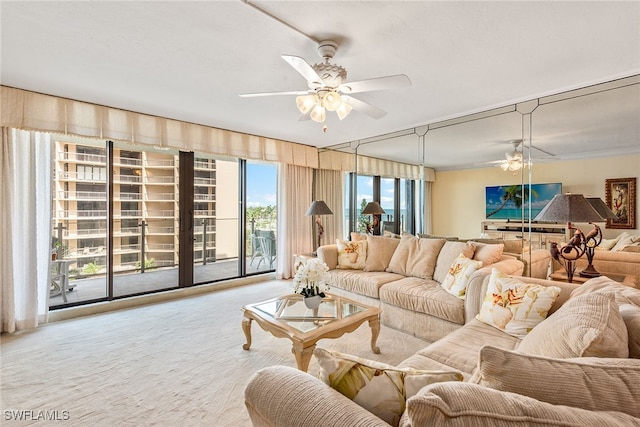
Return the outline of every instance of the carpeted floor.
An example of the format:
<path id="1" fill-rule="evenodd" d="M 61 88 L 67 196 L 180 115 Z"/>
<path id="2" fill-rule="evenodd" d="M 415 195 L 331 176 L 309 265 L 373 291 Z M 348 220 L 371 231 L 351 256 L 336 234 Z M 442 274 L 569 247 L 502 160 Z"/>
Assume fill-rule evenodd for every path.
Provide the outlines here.
<path id="1" fill-rule="evenodd" d="M 244 407 L 243 390 L 251 375 L 260 368 L 277 364 L 296 367 L 289 340 L 273 337 L 253 322 L 251 351 L 242 350 L 245 339 L 241 326 L 243 305 L 291 292 L 291 282 L 274 280 L 172 301 L 48 324 L 29 332 L 1 337 L 0 407 L 3 426 L 18 425 L 113 426 L 251 426 L 250 420 Z M 370 351 L 370 329 L 366 323 L 357 330 L 338 339 L 321 340 L 318 346 L 396 364 L 428 344 L 418 339 L 383 326 L 378 341 L 382 354 L 376 355 Z M 13 421 L 19 415 L 28 418 L 53 417 L 63 421 Z M 317 373 L 318 363 L 312 358 L 309 373 Z"/>

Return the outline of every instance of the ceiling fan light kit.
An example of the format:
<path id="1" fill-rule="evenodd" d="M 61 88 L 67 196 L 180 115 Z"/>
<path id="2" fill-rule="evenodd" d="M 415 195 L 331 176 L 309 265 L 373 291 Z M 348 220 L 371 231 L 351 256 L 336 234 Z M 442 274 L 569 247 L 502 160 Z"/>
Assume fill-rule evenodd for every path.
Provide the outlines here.
<path id="1" fill-rule="evenodd" d="M 307 80 L 308 91 L 295 91 L 241 94 L 242 97 L 251 97 L 296 94 L 296 106 L 303 115 L 300 120 L 308 118 L 316 122 L 323 123 L 326 119 L 326 111 L 335 111 L 340 121 L 348 116 L 353 109 L 360 111 L 377 120 L 387 114 L 378 108 L 351 96 L 343 96 L 354 93 L 389 89 L 410 86 L 411 82 L 407 76 L 401 74 L 345 83 L 347 72 L 343 67 L 328 62 L 335 55 L 338 45 L 335 41 L 328 40 L 318 42 L 318 50 L 324 62 L 311 65 L 301 57 L 289 55 L 282 55 L 282 58 Z M 326 126 L 322 129 L 326 131 Z"/>

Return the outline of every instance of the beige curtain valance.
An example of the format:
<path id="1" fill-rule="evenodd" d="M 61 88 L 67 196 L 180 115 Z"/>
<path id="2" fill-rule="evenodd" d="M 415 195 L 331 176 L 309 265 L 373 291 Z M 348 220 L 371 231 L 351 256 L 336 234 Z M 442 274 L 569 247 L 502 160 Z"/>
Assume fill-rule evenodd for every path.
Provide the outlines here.
<path id="1" fill-rule="evenodd" d="M 317 148 L 299 144 L 158 117 L 67 99 L 9 87 L 1 86 L 1 110 L 0 115 L 1 125 L 13 128 L 118 140 L 165 147 L 188 151 L 196 151 L 256 160 L 266 160 L 313 168 L 318 168 L 318 157 Z"/>
<path id="2" fill-rule="evenodd" d="M 413 179 L 422 179 L 421 170 L 424 170 L 424 180 L 430 182 L 435 182 L 435 170 L 431 168 L 423 168 L 418 165 L 413 165 L 359 155 L 357 156 L 357 173 L 365 175 L 378 175 L 383 177 Z M 318 152 L 319 160 L 319 168 L 329 170 L 338 170 L 351 172 L 355 171 L 356 165 L 356 158 L 354 154 L 331 150 L 326 150 Z"/>

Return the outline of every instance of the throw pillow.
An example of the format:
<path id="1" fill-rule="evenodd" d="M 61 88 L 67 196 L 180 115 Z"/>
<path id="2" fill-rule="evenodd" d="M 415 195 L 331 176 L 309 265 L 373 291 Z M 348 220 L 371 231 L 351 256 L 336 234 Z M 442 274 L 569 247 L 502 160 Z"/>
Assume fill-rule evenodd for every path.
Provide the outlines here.
<path id="1" fill-rule="evenodd" d="M 515 337 L 522 338 L 547 317 L 548 312 L 561 290 L 559 287 L 524 283 L 517 279 L 513 278 L 493 267 L 486 294 L 476 319 L 502 330 L 506 333 Z"/>
<path id="2" fill-rule="evenodd" d="M 367 255 L 364 268 L 364 271 L 385 271 L 394 253 L 400 242 L 400 239 L 387 237 L 368 235 L 367 238 Z"/>
<path id="3" fill-rule="evenodd" d="M 450 267 L 457 256 L 462 253 L 468 258 L 472 259 L 475 250 L 476 244 L 475 242 L 446 241 L 444 244 L 437 257 L 436 266 L 433 275 L 433 279 L 440 283 L 444 281 Z"/>
<path id="4" fill-rule="evenodd" d="M 611 251 L 622 251 L 626 247 L 631 245 L 639 241 L 640 241 L 640 235 L 632 235 L 627 232 L 623 232 L 619 237 L 617 242 L 611 249 Z"/>
<path id="5" fill-rule="evenodd" d="M 350 240 L 353 241 L 357 241 L 366 240 L 368 235 L 369 234 L 364 233 L 352 232 L 350 234 Z"/>
<path id="6" fill-rule="evenodd" d="M 495 389 L 527 396 L 556 405 L 576 406 L 595 411 L 620 411 L 640 418 L 640 406 L 637 401 L 640 394 L 640 360 L 601 358 L 581 358 L 559 359 L 528 355 L 491 346 L 484 346 L 480 351 L 478 368 L 480 380 L 479 384 Z"/>
<path id="7" fill-rule="evenodd" d="M 628 332 L 629 357 L 640 358 L 640 290 L 627 286 L 621 284 L 612 280 L 605 276 L 601 276 L 596 278 L 590 279 L 571 293 L 571 298 L 590 293 L 608 293 L 612 294 L 617 305 Z"/>
<path id="8" fill-rule="evenodd" d="M 425 239 L 419 238 L 410 234 L 403 234 L 400 240 L 399 244 L 390 261 L 387 270 L 389 272 L 426 279 L 432 279 L 435 270 L 436 260 L 441 249 L 445 242 L 445 239 Z"/>
<path id="9" fill-rule="evenodd" d="M 517 349 L 519 352 L 548 357 L 565 358 L 590 356 L 594 357 L 627 358 L 629 354 L 627 329 L 611 293 L 590 293 L 571 298 L 566 302 L 554 313 L 532 330 L 528 335 L 524 337 Z"/>
<path id="10" fill-rule="evenodd" d="M 363 269 L 366 261 L 367 251 L 367 240 L 351 241 L 343 241 L 337 238 L 338 254 L 338 268 L 343 269 Z"/>
<path id="11" fill-rule="evenodd" d="M 508 427 L 556 426 L 560 427 L 577 426 L 637 426 L 637 418 L 618 412 L 597 412 L 575 407 L 554 405 L 525 396 L 495 390 L 475 384 L 453 382 L 429 385 L 407 401 L 407 425 L 416 426 L 460 427 L 467 426 L 495 426 Z"/>
<path id="12" fill-rule="evenodd" d="M 475 251 L 473 255 L 473 259 L 477 260 L 482 262 L 484 266 L 490 265 L 500 261 L 503 254 L 505 245 L 503 244 L 496 244 L 476 243 Z"/>
<path id="13" fill-rule="evenodd" d="M 405 410 L 406 400 L 418 392 L 422 387 L 436 382 L 447 381 L 462 381 L 463 377 L 461 373 L 450 371 L 431 371 L 402 369 L 382 363 L 319 348 L 315 348 L 314 353 L 320 366 L 319 378 L 324 382 L 344 395 L 391 425 L 398 425 L 401 415 Z"/>
<path id="14" fill-rule="evenodd" d="M 613 239 L 602 239 L 600 243 L 596 248 L 596 250 L 611 250 L 616 244 L 620 238 L 620 235 Z"/>
<path id="15" fill-rule="evenodd" d="M 446 291 L 459 298 L 465 299 L 467 285 L 472 274 L 483 265 L 483 261 L 472 260 L 462 254 L 460 254 L 454 261 L 450 268 L 448 273 L 441 285 Z"/>

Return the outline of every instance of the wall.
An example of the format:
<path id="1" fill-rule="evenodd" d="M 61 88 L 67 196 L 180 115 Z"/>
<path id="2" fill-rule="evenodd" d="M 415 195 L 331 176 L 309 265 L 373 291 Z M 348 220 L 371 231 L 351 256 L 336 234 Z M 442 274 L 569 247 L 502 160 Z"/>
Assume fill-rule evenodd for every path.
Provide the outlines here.
<path id="1" fill-rule="evenodd" d="M 521 183 L 521 175 L 503 171 L 497 167 L 480 169 L 436 172 L 436 178 L 433 184 L 432 204 L 433 208 L 433 235 L 456 236 L 462 238 L 476 237 L 480 234 L 481 222 L 485 220 L 485 187 L 496 185 L 513 185 Z M 640 154 L 626 156 L 535 164 L 532 169 L 532 183 L 562 182 L 563 192 L 580 193 L 586 196 L 599 197 L 605 200 L 605 179 L 622 178 L 636 177 L 636 230 L 606 229 L 602 223 L 603 236 L 610 239 L 625 230 L 635 235 L 640 233 Z M 529 177 L 525 176 L 526 183 Z"/>

